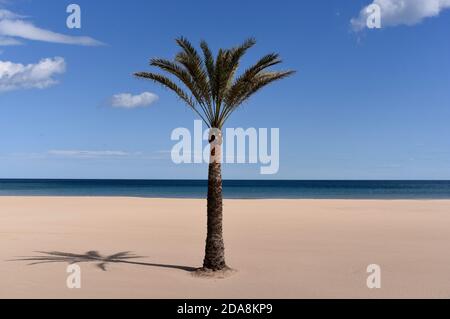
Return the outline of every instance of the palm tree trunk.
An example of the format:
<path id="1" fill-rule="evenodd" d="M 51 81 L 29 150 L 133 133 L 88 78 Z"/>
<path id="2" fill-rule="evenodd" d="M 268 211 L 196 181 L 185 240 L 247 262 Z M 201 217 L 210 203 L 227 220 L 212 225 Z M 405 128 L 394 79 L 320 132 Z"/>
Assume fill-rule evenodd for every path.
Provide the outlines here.
<path id="1" fill-rule="evenodd" d="M 223 214 L 222 191 L 221 160 L 214 160 L 220 157 L 221 145 L 215 145 L 214 148 L 211 144 L 211 158 L 209 166 L 208 183 L 207 210 L 207 234 L 204 260 L 203 264 L 203 268 L 215 271 L 224 269 L 226 268 L 224 247 L 222 222 Z"/>

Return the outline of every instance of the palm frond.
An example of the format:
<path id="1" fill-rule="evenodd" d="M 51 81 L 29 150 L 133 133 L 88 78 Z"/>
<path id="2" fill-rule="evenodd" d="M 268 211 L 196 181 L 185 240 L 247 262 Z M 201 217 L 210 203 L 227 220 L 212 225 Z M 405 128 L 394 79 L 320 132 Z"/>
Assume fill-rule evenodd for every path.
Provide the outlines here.
<path id="1" fill-rule="evenodd" d="M 209 77 L 209 81 L 211 84 L 214 80 L 215 72 L 215 64 L 213 55 L 208 45 L 205 41 L 201 41 L 200 46 L 203 52 L 204 58 L 203 57 L 203 62 L 207 71 L 208 77 Z"/>
<path id="2" fill-rule="evenodd" d="M 269 84 L 291 75 L 294 71 L 283 71 L 273 72 L 266 70 L 270 67 L 281 63 L 278 54 L 272 53 L 264 56 L 253 65 L 244 71 L 240 76 L 236 77 L 237 72 L 242 58 L 249 49 L 254 46 L 256 42 L 253 38 L 249 38 L 240 45 L 229 49 L 219 49 L 215 59 L 206 41 L 201 41 L 200 47 L 204 56 L 200 56 L 194 46 L 183 36 L 175 40 L 181 49 L 173 61 L 162 59 L 152 59 L 150 64 L 174 76 L 187 89 L 189 93 L 168 77 L 156 73 L 142 72 L 134 73 L 137 77 L 151 80 L 175 92 L 179 98 L 195 111 L 208 126 L 221 129 L 231 113 L 258 91 Z"/>
<path id="3" fill-rule="evenodd" d="M 256 44 L 255 39 L 249 38 L 241 45 L 225 51 L 221 56 L 221 73 L 220 80 L 216 83 L 218 84 L 217 91 L 216 102 L 219 107 L 216 111 L 214 119 L 218 121 L 220 117 L 220 107 L 227 96 L 229 91 L 232 86 L 234 78 L 239 66 L 240 61 L 243 56 L 247 51 L 249 49 Z"/>
<path id="4" fill-rule="evenodd" d="M 210 122 L 212 117 L 208 109 L 205 105 L 207 105 L 209 100 L 208 96 L 204 96 L 204 85 L 207 85 L 207 83 L 202 86 L 199 79 L 194 77 L 181 63 L 181 65 L 176 61 L 174 62 L 164 59 L 155 58 L 150 60 L 150 65 L 157 67 L 177 77 L 191 92 L 200 107 Z"/>
<path id="5" fill-rule="evenodd" d="M 197 110 L 196 105 L 194 101 L 191 96 L 178 86 L 178 85 L 168 78 L 162 75 L 154 73 L 146 72 L 138 72 L 134 74 L 136 77 L 150 80 L 163 86 L 164 87 L 169 89 L 176 93 L 179 98 L 187 104 L 190 108 L 196 112 L 205 123 L 209 126 L 210 122 L 206 120 L 204 116 Z"/>
<path id="6" fill-rule="evenodd" d="M 222 126 L 234 110 L 248 100 L 252 96 L 264 87 L 276 81 L 287 77 L 295 73 L 295 71 L 290 70 L 286 71 L 268 72 L 263 72 L 258 74 L 250 81 L 246 83 L 236 95 L 232 104 L 225 104 L 219 121 L 219 125 Z"/>
<path id="7" fill-rule="evenodd" d="M 288 77 L 296 72 L 292 70 L 288 70 L 289 71 L 266 72 L 258 74 L 255 78 L 255 80 L 251 87 L 249 87 L 248 91 L 244 94 L 240 98 L 237 104 L 239 105 L 244 102 L 254 94 L 264 87 L 276 81 Z"/>
<path id="8" fill-rule="evenodd" d="M 194 57 L 196 59 L 201 60 L 199 55 L 198 55 L 197 51 L 194 47 L 186 38 L 182 37 L 176 39 L 177 44 L 182 48 L 184 52 L 185 52 L 190 56 Z"/>
<path id="9" fill-rule="evenodd" d="M 274 65 L 278 64 L 282 62 L 279 58 L 279 54 L 271 53 L 263 57 L 255 64 L 249 68 L 240 76 L 236 79 L 232 86 L 228 90 L 224 100 L 224 105 L 232 106 L 239 102 L 238 96 L 239 96 L 248 89 L 249 86 L 253 83 L 253 79 L 261 72 L 266 69 Z"/>
<path id="10" fill-rule="evenodd" d="M 254 38 L 250 38 L 240 45 L 240 46 L 233 48 L 230 50 L 231 54 L 230 64 L 230 68 L 235 69 L 239 66 L 240 59 L 244 56 L 248 49 L 252 47 L 256 44 L 256 40 Z"/>
<path id="11" fill-rule="evenodd" d="M 212 118 L 213 114 L 211 100 L 211 92 L 207 72 L 204 68 L 202 59 L 199 55 L 196 50 L 188 40 L 182 37 L 176 40 L 178 44 L 183 50 L 183 51 L 177 54 L 175 60 L 179 63 L 186 69 L 190 76 L 194 85 L 195 85 L 198 95 L 198 103 L 204 107 L 204 111 L 208 114 L 208 118 Z"/>
<path id="12" fill-rule="evenodd" d="M 195 83 L 189 73 L 179 65 L 177 63 L 163 59 L 155 58 L 150 60 L 150 65 L 157 67 L 175 76 L 190 90 L 192 94 L 199 103 L 202 98 L 199 93 Z"/>

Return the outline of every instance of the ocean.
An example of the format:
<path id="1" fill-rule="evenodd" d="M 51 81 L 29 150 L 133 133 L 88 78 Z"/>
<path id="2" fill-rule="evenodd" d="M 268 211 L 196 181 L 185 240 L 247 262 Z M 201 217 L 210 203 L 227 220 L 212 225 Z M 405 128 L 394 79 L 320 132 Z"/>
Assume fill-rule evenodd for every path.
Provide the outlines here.
<path id="1" fill-rule="evenodd" d="M 373 199 L 450 199 L 450 181 L 329 181 L 323 180 L 317 181 L 295 180 L 224 180 L 224 198 L 259 199 Z M 124 196 L 154 198 L 205 198 L 207 193 L 207 180 L 66 180 L 44 179 L 0 179 L 0 196 Z"/>

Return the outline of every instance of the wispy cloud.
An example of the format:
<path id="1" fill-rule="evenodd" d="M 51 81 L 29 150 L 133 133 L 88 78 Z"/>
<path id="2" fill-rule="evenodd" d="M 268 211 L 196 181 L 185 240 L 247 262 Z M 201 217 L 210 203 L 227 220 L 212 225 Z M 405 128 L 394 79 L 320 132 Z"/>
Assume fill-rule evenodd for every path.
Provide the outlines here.
<path id="1" fill-rule="evenodd" d="M 13 38 L 4 37 L 0 37 L 0 46 L 9 46 L 20 45 L 23 44 L 19 41 Z"/>
<path id="2" fill-rule="evenodd" d="M 125 157 L 135 155 L 140 153 L 131 153 L 122 151 L 100 150 L 49 150 L 48 155 L 61 157 L 78 158 L 95 158 L 116 157 Z"/>
<path id="3" fill-rule="evenodd" d="M 13 45 L 17 45 L 22 43 L 22 40 L 30 40 L 48 42 L 66 44 L 90 46 L 97 46 L 102 44 L 101 42 L 90 37 L 84 36 L 71 36 L 55 32 L 35 26 L 33 23 L 27 20 L 28 18 L 5 9 L 0 9 L 0 46 Z"/>
<path id="4" fill-rule="evenodd" d="M 158 96 L 155 94 L 149 92 L 145 92 L 137 95 L 133 95 L 129 93 L 123 93 L 114 95 L 111 99 L 111 106 L 119 108 L 124 108 L 128 109 L 148 106 L 158 100 Z"/>
<path id="5" fill-rule="evenodd" d="M 0 20 L 6 19 L 10 19 L 25 18 L 25 16 L 22 16 L 14 13 L 8 10 L 4 9 L 0 9 Z M 1 0 L 0 2 L 0 6 L 2 4 Z"/>
<path id="6" fill-rule="evenodd" d="M 0 92 L 11 91 L 11 90 L 35 88 L 42 89 L 53 85 L 57 83 L 54 77 L 56 75 L 64 73 L 66 69 L 66 65 L 64 59 L 60 57 L 53 58 L 47 58 L 42 60 L 35 64 L 30 64 L 26 65 L 18 63 L 14 63 L 9 61 L 0 61 Z"/>
<path id="7" fill-rule="evenodd" d="M 65 149 L 57 149 L 48 151 L 27 153 L 26 152 L 6 153 L 0 153 L 0 159 L 41 160 L 62 160 L 60 161 L 69 160 L 108 160 L 127 161 L 142 160 L 170 160 L 170 154 L 162 154 L 158 152 L 148 152 L 146 153 L 138 151 L 131 152 L 118 150 L 87 150 Z"/>
<path id="8" fill-rule="evenodd" d="M 437 16 L 444 10 L 450 8 L 450 0 L 375 0 L 371 3 L 378 5 L 381 10 L 381 27 L 388 27 L 400 25 L 405 25 L 410 26 L 419 23 L 426 18 Z M 366 28 L 366 22 L 369 14 L 367 11 L 368 6 L 365 6 L 360 12 L 358 17 L 351 19 L 352 28 L 356 31 L 360 31 Z"/>

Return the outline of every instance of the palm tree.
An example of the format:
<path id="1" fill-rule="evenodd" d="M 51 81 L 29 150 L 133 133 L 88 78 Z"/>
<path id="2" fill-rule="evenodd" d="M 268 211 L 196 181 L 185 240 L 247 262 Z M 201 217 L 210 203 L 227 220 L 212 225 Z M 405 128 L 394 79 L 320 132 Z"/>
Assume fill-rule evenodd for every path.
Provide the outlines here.
<path id="1" fill-rule="evenodd" d="M 287 77 L 294 73 L 294 71 L 268 71 L 267 68 L 281 63 L 278 54 L 274 53 L 266 55 L 240 75 L 236 76 L 240 61 L 249 48 L 255 45 L 255 40 L 251 38 L 239 46 L 229 49 L 220 49 L 215 60 L 207 43 L 202 41 L 200 45 L 203 55 L 199 55 L 197 51 L 186 38 L 182 37 L 175 40 L 181 50 L 172 60 L 157 58 L 150 59 L 150 65 L 158 68 L 177 79 L 186 87 L 181 87 L 167 76 L 161 74 L 145 72 L 134 73 L 137 77 L 151 80 L 171 90 L 197 114 L 210 129 L 210 156 L 208 180 L 207 211 L 207 232 L 205 254 L 202 270 L 207 272 L 224 270 L 228 268 L 225 262 L 222 222 L 223 211 L 222 198 L 221 151 L 221 130 L 229 116 L 243 103 L 247 101 L 250 97 L 268 84 Z"/>

